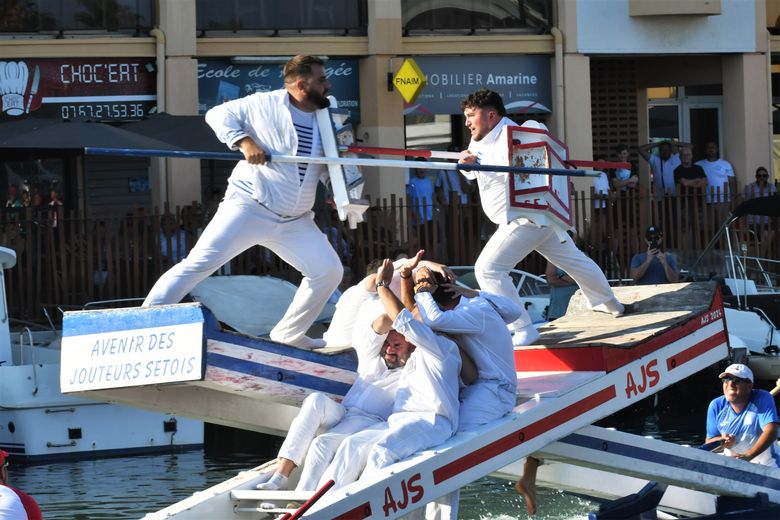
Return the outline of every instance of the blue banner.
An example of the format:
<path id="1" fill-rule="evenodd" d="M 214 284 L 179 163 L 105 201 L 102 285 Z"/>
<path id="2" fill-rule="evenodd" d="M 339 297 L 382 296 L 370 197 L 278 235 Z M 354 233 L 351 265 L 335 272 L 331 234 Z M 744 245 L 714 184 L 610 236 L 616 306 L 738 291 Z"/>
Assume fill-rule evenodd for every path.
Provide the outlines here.
<path id="1" fill-rule="evenodd" d="M 199 114 L 203 114 L 212 107 L 225 101 L 239 98 L 250 94 L 275 90 L 283 87 L 283 64 L 233 64 L 229 58 L 198 61 Z M 326 73 L 331 84 L 330 94 L 336 97 L 339 107 L 349 110 L 352 124 L 357 124 L 360 120 L 359 97 L 359 79 L 358 58 L 330 58 L 326 63 Z"/>
<path id="2" fill-rule="evenodd" d="M 407 105 L 404 113 L 435 114 L 462 114 L 460 103 L 469 94 L 481 88 L 485 88 L 495 91 L 501 95 L 508 113 L 547 114 L 552 112 L 550 57 L 546 55 L 523 55 L 497 56 L 419 56 L 414 58 L 427 80 L 426 86 L 412 105 Z"/>

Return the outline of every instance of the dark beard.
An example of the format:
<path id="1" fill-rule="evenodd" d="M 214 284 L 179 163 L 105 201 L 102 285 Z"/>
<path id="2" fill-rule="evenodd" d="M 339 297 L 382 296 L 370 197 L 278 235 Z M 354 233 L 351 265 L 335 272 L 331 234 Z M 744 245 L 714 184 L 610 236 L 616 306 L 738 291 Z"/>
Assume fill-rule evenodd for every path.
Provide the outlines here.
<path id="1" fill-rule="evenodd" d="M 328 108 L 330 105 L 330 100 L 326 96 L 315 93 L 311 91 L 307 91 L 305 95 L 305 100 L 313 104 L 319 109 Z"/>

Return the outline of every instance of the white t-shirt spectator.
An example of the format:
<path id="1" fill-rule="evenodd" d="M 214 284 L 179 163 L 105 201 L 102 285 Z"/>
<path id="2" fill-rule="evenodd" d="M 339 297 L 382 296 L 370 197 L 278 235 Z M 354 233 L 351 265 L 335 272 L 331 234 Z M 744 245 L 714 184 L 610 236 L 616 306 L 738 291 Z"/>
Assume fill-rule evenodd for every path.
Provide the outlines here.
<path id="1" fill-rule="evenodd" d="M 730 202 L 731 198 L 729 191 L 728 178 L 735 175 L 732 167 L 730 163 L 722 158 L 715 161 L 709 161 L 706 158 L 694 163 L 702 167 L 707 177 L 708 182 L 706 199 L 707 203 L 714 202 L 723 202 L 724 198 Z"/>
<path id="2" fill-rule="evenodd" d="M 672 196 L 676 196 L 676 187 L 674 179 L 674 171 L 681 163 L 678 153 L 674 153 L 666 160 L 662 160 L 659 155 L 655 154 L 650 155 L 649 162 L 653 176 L 653 180 L 656 196 L 661 196 L 665 193 L 669 192 Z"/>
<path id="3" fill-rule="evenodd" d="M 605 196 L 609 195 L 609 183 L 607 175 L 605 172 L 600 172 L 599 177 L 593 177 L 594 197 Z M 594 207 L 597 209 L 604 209 L 607 205 L 607 200 L 599 200 L 598 198 L 594 200 Z"/>

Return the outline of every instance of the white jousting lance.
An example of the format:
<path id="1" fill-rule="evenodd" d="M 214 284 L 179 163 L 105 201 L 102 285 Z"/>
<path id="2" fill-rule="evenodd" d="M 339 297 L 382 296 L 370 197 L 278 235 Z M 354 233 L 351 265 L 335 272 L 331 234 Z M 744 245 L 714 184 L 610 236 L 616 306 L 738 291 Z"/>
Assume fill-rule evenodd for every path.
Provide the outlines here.
<path id="1" fill-rule="evenodd" d="M 425 157 L 456 160 L 462 159 L 465 155 L 460 152 L 452 152 L 432 150 L 378 147 L 354 146 L 340 147 L 340 151 L 344 151 L 354 153 L 380 155 L 397 155 L 411 157 Z M 607 161 L 568 160 L 564 163 L 576 167 L 590 167 L 599 169 L 618 168 L 631 169 L 631 164 L 627 162 Z"/>
<path id="2" fill-rule="evenodd" d="M 284 155 L 266 154 L 266 160 L 271 162 L 288 163 L 331 164 L 362 166 L 404 168 L 445 170 L 486 171 L 503 172 L 517 174 L 538 174 L 556 176 L 581 177 L 598 177 L 600 172 L 575 169 L 542 168 L 439 162 L 429 162 L 373 159 L 350 157 L 303 157 Z M 243 154 L 236 152 L 212 152 L 150 149 L 137 149 L 102 147 L 84 147 L 84 155 L 104 155 L 117 156 L 185 158 L 211 160 L 244 160 Z"/>

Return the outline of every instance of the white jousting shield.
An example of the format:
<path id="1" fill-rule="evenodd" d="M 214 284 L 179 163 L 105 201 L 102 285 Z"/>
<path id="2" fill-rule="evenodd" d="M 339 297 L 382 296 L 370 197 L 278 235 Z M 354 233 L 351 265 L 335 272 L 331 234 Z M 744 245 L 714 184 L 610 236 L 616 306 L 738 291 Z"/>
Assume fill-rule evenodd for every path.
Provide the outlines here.
<path id="1" fill-rule="evenodd" d="M 539 174 L 512 173 L 507 176 L 507 214 L 510 221 L 519 218 L 527 218 L 540 225 L 556 225 L 568 230 L 573 224 L 571 206 L 571 185 L 568 177 Z M 553 136 L 544 128 L 536 128 L 532 126 L 513 126 L 508 128 L 507 134 L 509 151 L 510 165 L 519 167 L 566 168 L 565 162 L 569 159 L 568 148 Z"/>

